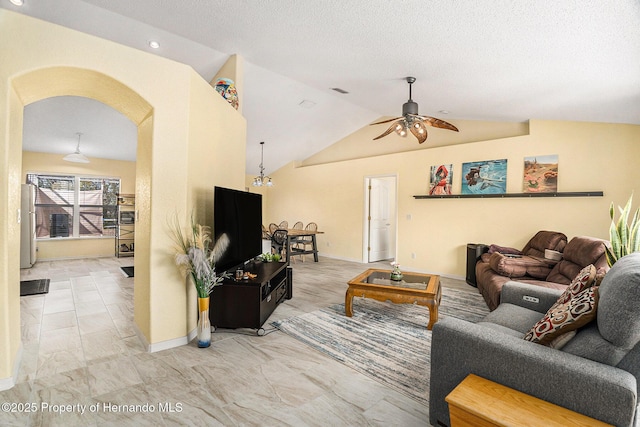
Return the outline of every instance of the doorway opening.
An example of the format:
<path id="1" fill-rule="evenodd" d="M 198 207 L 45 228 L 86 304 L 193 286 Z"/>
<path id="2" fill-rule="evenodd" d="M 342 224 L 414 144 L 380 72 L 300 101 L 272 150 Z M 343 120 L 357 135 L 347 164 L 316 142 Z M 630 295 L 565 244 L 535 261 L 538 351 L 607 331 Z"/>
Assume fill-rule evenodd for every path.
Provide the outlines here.
<path id="1" fill-rule="evenodd" d="M 395 260 L 397 250 L 397 175 L 365 176 L 364 217 L 364 223 L 363 262 L 370 263 L 385 260 Z"/>
<path id="2" fill-rule="evenodd" d="M 42 100 L 62 96 L 73 96 L 89 98 L 102 103 L 121 113 L 135 124 L 137 142 L 134 191 L 138 200 L 145 210 L 138 209 L 140 219 L 136 225 L 136 249 L 143 249 L 141 257 L 135 256 L 135 286 L 133 308 L 136 327 L 149 324 L 150 311 L 149 248 L 150 223 L 149 218 L 149 205 L 151 186 L 148 179 L 151 175 L 151 162 L 142 160 L 150 159 L 153 142 L 153 124 L 154 114 L 152 106 L 137 93 L 127 86 L 109 76 L 93 70 L 71 67 L 47 67 L 28 72 L 13 78 L 9 101 L 10 123 L 19 125 L 9 127 L 10 141 L 19 141 L 10 144 L 7 156 L 19 160 L 10 164 L 10 168 L 6 175 L 20 177 L 22 172 L 21 152 L 23 148 L 23 125 L 25 107 Z M 8 303 L 17 314 L 14 325 L 20 326 L 20 299 L 16 293 L 16 297 Z M 9 266 L 13 275 L 19 277 L 19 259 L 15 257 Z M 10 233 L 9 238 L 18 246 L 20 237 L 19 233 Z M 139 184 L 139 177 L 145 177 L 147 181 Z M 13 197 L 18 202 L 14 205 L 19 206 L 19 197 Z M 77 245 L 86 240 L 76 240 Z M 148 331 L 142 331 L 144 335 L 149 336 Z M 20 332 L 16 333 L 19 342 Z M 50 85 L 53 80 L 56 84 Z"/>

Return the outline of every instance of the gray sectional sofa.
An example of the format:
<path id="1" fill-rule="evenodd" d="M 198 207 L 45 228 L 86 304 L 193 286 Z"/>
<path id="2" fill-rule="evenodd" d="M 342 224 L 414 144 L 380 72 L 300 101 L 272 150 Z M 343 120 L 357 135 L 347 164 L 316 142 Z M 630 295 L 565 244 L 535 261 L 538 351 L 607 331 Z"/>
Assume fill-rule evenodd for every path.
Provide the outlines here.
<path id="1" fill-rule="evenodd" d="M 467 375 L 471 373 L 588 416 L 618 426 L 640 425 L 638 402 L 640 371 L 640 253 L 635 253 L 620 259 L 606 274 L 599 285 L 595 320 L 583 327 L 560 350 L 523 339 L 524 335 L 538 322 L 561 295 L 562 291 L 530 284 L 511 281 L 502 286 L 501 304 L 482 321 L 476 324 L 450 317 L 442 318 L 433 328 L 431 355 L 430 400 L 430 423 L 435 426 L 449 426 L 448 406 L 444 399 Z"/>

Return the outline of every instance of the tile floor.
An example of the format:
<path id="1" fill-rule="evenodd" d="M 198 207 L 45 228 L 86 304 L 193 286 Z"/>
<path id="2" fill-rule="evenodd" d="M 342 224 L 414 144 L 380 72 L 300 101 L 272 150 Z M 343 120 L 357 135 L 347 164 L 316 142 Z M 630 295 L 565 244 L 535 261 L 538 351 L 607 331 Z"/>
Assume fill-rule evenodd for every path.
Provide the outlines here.
<path id="1" fill-rule="evenodd" d="M 132 265 L 133 258 L 103 258 L 65 261 L 38 262 L 32 269 L 21 271 L 22 279 L 49 278 L 51 282 L 49 294 L 21 297 L 23 353 L 18 382 L 12 389 L 0 392 L 0 402 L 27 404 L 37 412 L 0 412 L 0 426 L 183 426 L 261 426 L 346 425 L 428 426 L 428 408 L 405 396 L 382 385 L 272 328 L 269 322 L 343 302 L 347 281 L 371 265 L 321 258 L 319 263 L 303 262 L 292 264 L 294 271 L 293 299 L 280 305 L 265 324 L 266 336 L 259 336 L 252 330 L 216 330 L 211 348 L 199 349 L 194 343 L 155 353 L 147 353 L 133 330 L 133 279 L 123 276 L 119 266 Z M 474 291 L 462 281 L 443 278 L 443 285 Z M 388 263 L 379 263 L 380 268 L 388 268 Z"/>

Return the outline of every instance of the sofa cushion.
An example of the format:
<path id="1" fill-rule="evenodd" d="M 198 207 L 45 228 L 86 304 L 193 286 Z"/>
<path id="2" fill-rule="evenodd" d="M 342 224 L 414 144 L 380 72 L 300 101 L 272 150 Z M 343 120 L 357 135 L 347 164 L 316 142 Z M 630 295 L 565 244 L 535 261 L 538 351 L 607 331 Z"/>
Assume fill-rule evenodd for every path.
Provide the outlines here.
<path id="1" fill-rule="evenodd" d="M 526 275 L 540 280 L 544 280 L 549 274 L 553 267 L 553 265 L 549 264 L 545 261 L 539 258 L 538 259 L 542 261 L 537 264 L 533 265 L 528 265 L 526 269 Z"/>
<path id="2" fill-rule="evenodd" d="M 627 354 L 627 350 L 621 349 L 604 339 L 598 330 L 597 321 L 594 321 L 579 330 L 574 338 L 570 340 L 562 350 L 567 353 L 612 366 L 616 366 Z"/>
<path id="3" fill-rule="evenodd" d="M 552 349 L 560 350 L 564 347 L 574 338 L 577 333 L 576 329 L 568 332 L 561 334 L 554 339 L 549 343 L 549 347 L 554 348 Z"/>
<path id="4" fill-rule="evenodd" d="M 640 253 L 634 253 L 619 259 L 604 277 L 600 286 L 601 301 L 598 313 L 597 325 L 602 337 L 618 347 L 629 349 L 635 345 L 640 339 Z"/>
<path id="5" fill-rule="evenodd" d="M 517 336 L 521 337 L 535 325 L 540 319 L 541 313 L 536 311 L 513 304 L 507 303 L 502 303 L 497 309 L 491 312 L 481 320 L 482 322 L 496 324 L 518 332 Z"/>
<path id="6" fill-rule="evenodd" d="M 521 252 L 526 255 L 544 258 L 545 252 L 544 254 L 545 249 L 549 249 L 560 252 L 563 252 L 567 243 L 567 238 L 565 234 L 558 232 L 542 230 L 536 233 L 525 246 Z"/>
<path id="7" fill-rule="evenodd" d="M 489 263 L 493 271 L 503 276 L 512 278 L 523 277 L 526 273 L 526 260 L 520 254 L 516 257 L 509 254 L 505 255 L 495 251 L 489 258 Z"/>
<path id="8" fill-rule="evenodd" d="M 489 259 L 489 264 L 492 270 L 503 276 L 511 278 L 517 278 L 526 276 L 526 275 L 542 279 L 546 278 L 551 271 L 552 267 L 547 260 L 530 256 L 513 255 L 509 254 L 505 255 L 497 252 L 491 255 Z"/>
<path id="9" fill-rule="evenodd" d="M 504 254 L 509 254 L 522 255 L 522 251 L 519 250 L 514 248 L 496 245 L 497 244 L 491 244 L 487 252 L 488 254 L 492 254 L 496 252 Z"/>
<path id="10" fill-rule="evenodd" d="M 484 322 L 482 321 L 477 323 L 477 325 L 480 325 L 492 331 L 500 334 L 504 334 L 512 336 L 518 339 L 522 337 L 522 333 L 513 329 L 504 326 L 489 322 Z"/>
<path id="11" fill-rule="evenodd" d="M 606 269 L 607 265 L 604 253 L 604 240 L 591 237 L 586 237 L 574 237 L 566 246 L 563 253 L 563 259 L 558 262 L 545 281 L 563 284 L 569 284 L 584 267 L 592 263 L 597 270 Z"/>
<path id="12" fill-rule="evenodd" d="M 595 318 L 598 304 L 598 287 L 590 287 L 580 293 L 565 303 L 554 305 L 543 318 L 534 325 L 525 336 L 524 339 L 544 345 L 548 345 L 557 337 L 567 332 L 575 330 L 587 324 Z"/>

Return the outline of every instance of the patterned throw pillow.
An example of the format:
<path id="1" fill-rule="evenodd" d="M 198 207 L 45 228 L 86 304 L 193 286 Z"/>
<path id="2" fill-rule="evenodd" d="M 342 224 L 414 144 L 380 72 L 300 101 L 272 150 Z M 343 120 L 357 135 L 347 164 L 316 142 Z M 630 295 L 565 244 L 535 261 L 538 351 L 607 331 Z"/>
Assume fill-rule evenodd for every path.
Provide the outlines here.
<path id="1" fill-rule="evenodd" d="M 597 271 L 595 267 L 591 264 L 583 268 L 573 280 L 558 299 L 554 306 L 560 304 L 565 304 L 572 298 L 588 288 L 594 285 Z"/>
<path id="2" fill-rule="evenodd" d="M 557 337 L 568 332 L 575 330 L 587 324 L 591 321 L 595 320 L 598 300 L 598 287 L 591 287 L 588 288 L 564 303 L 557 302 L 553 307 L 551 307 L 544 317 L 533 326 L 524 337 L 523 339 L 544 345 L 549 345 Z"/>

